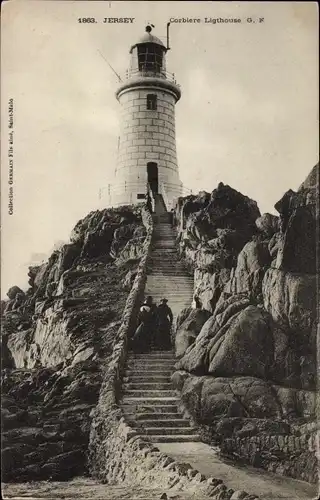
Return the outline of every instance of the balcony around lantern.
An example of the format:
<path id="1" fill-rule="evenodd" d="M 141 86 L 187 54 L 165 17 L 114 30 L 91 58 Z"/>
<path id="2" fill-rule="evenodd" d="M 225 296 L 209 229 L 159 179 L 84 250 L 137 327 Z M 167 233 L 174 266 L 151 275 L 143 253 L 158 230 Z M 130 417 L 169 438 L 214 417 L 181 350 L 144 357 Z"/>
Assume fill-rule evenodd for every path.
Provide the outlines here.
<path id="1" fill-rule="evenodd" d="M 174 74 L 167 71 L 161 68 L 157 70 L 151 69 L 131 69 L 127 70 L 124 77 L 122 77 L 120 84 L 115 94 L 117 99 L 119 99 L 120 95 L 133 88 L 146 87 L 162 88 L 170 92 L 175 96 L 176 102 L 181 98 L 181 90 L 180 85 L 176 83 Z"/>
<path id="2" fill-rule="evenodd" d="M 141 69 L 128 69 L 125 74 L 125 80 L 129 80 L 129 79 L 142 77 L 143 78 L 149 77 L 152 78 L 159 78 L 164 79 L 174 84 L 178 87 L 180 87 L 180 86 L 176 81 L 174 73 L 169 72 L 163 69 L 156 70 L 152 69 L 143 68 Z"/>

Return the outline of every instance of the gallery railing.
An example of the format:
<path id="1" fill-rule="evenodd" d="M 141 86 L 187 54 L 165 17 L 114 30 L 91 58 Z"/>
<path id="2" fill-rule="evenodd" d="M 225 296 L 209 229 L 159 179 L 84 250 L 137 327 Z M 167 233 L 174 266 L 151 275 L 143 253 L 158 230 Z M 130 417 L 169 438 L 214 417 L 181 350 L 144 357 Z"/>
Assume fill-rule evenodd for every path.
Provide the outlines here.
<path id="1" fill-rule="evenodd" d="M 145 77 L 162 78 L 167 80 L 179 86 L 176 81 L 175 76 L 175 74 L 162 69 L 157 71 L 143 68 L 141 70 L 135 69 L 130 69 L 126 70 L 125 77 L 125 79 L 129 79 L 137 77 Z"/>

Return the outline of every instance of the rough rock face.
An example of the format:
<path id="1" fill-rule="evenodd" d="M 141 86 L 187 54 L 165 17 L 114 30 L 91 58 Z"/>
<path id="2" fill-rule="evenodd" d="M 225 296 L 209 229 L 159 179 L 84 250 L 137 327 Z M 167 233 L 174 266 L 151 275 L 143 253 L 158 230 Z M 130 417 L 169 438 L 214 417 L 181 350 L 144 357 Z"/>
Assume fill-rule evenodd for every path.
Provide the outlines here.
<path id="1" fill-rule="evenodd" d="M 208 311 L 197 309 L 193 309 L 182 323 L 177 330 L 175 339 L 176 355 L 178 358 L 183 356 L 187 349 L 195 340 L 197 336 L 200 332 L 201 328 L 206 321 L 208 319 L 209 315 Z"/>
<path id="2" fill-rule="evenodd" d="M 17 287 L 11 287 L 8 293 L 9 300 L 3 304 L 2 366 L 4 370 L 2 391 L 4 396 L 3 413 L 3 427 L 4 431 L 3 454 L 5 465 L 3 472 L 5 480 L 65 479 L 83 473 L 86 469 L 86 454 L 88 445 L 90 424 L 90 412 L 96 404 L 102 380 L 102 373 L 116 343 L 122 313 L 131 283 L 124 286 L 126 277 L 135 270 L 143 251 L 146 231 L 141 219 L 141 208 L 120 207 L 119 209 L 92 212 L 75 226 L 71 236 L 71 243 L 64 245 L 53 253 L 46 263 L 29 269 L 30 289 L 24 293 Z M 125 251 L 130 244 L 130 252 Z"/>
<path id="3" fill-rule="evenodd" d="M 202 308 L 212 314 L 193 338 L 177 329 L 176 349 L 183 354 L 177 363 L 173 380 L 181 393 L 187 410 L 200 425 L 209 426 L 211 438 L 219 441 L 219 430 L 225 419 L 235 418 L 243 420 L 238 430 L 244 425 L 244 418 L 297 422 L 315 419 L 316 409 L 316 371 L 315 356 L 316 348 L 317 292 L 316 239 L 319 209 L 319 166 L 316 166 L 297 192 L 289 190 L 275 206 L 279 213 L 279 217 L 269 214 L 260 215 L 256 203 L 227 186 L 221 184 L 211 194 L 205 193 L 179 200 L 176 217 L 181 256 L 194 271 L 195 283 L 195 299 Z M 287 470 L 300 470 L 298 465 Z M 313 477 L 313 471 L 308 471 L 309 477 Z M 221 421 L 217 428 L 217 420 Z"/>
<path id="4" fill-rule="evenodd" d="M 2 443 L 3 477 L 8 481 L 50 478 L 55 479 L 67 479 L 75 475 L 83 474 L 85 470 L 90 422 L 89 414 L 97 399 L 101 382 L 101 375 L 98 364 L 92 361 L 79 362 L 76 366 L 60 371 L 57 367 L 49 369 L 45 368 L 36 371 L 26 370 L 10 370 L 3 375 L 2 390 L 4 394 L 2 405 Z"/>
<path id="5" fill-rule="evenodd" d="M 260 215 L 256 202 L 243 195 L 230 187 L 221 184 L 210 194 L 199 193 L 199 196 L 188 196 L 183 204 L 181 199 L 176 211 L 176 220 L 180 221 L 179 241 L 181 254 L 191 268 L 196 270 L 196 282 L 197 286 L 195 293 L 203 307 L 213 313 L 215 305 L 224 286 L 229 279 L 230 271 L 236 264 L 238 254 L 246 243 L 257 231 L 255 221 Z M 202 284 L 203 279 L 209 286 Z"/>

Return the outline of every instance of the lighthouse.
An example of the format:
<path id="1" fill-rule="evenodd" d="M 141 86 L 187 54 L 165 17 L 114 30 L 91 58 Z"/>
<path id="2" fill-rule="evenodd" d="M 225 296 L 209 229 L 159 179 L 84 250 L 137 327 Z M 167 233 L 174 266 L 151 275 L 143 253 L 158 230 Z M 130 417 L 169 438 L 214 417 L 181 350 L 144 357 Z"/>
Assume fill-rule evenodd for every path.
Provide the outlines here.
<path id="1" fill-rule="evenodd" d="M 174 206 L 177 199 L 182 193 L 182 185 L 179 176 L 176 147 L 175 126 L 175 106 L 181 96 L 181 91 L 175 80 L 175 76 L 166 70 L 166 56 L 169 49 L 169 22 L 167 28 L 167 46 L 152 33 L 152 26 L 148 25 L 143 35 L 130 48 L 130 64 L 125 77 L 116 91 L 116 97 L 121 106 L 120 125 L 120 132 L 114 182 L 110 190 L 112 207 L 142 202 L 149 196 L 153 202 L 153 206 L 161 206 L 168 211 Z"/>

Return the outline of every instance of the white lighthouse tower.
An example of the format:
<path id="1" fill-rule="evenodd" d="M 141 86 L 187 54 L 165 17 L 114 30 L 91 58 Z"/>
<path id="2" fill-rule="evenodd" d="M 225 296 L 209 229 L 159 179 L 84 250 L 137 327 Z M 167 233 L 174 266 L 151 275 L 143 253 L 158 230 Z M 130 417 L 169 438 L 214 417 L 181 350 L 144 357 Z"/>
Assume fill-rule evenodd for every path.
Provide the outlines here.
<path id="1" fill-rule="evenodd" d="M 176 200 L 182 193 L 182 184 L 179 177 L 176 148 L 175 133 L 175 106 L 181 95 L 180 87 L 176 84 L 173 74 L 166 72 L 166 54 L 169 48 L 158 38 L 151 33 L 152 27 L 147 25 L 144 35 L 133 44 L 130 49 L 131 59 L 125 82 L 122 82 L 116 92 L 116 96 L 121 106 L 120 136 L 118 146 L 118 154 L 115 175 L 115 181 L 110 189 L 111 205 L 116 206 L 138 203 L 146 199 L 148 192 L 156 206 L 163 205 L 164 209 L 169 210 L 174 206 Z"/>

